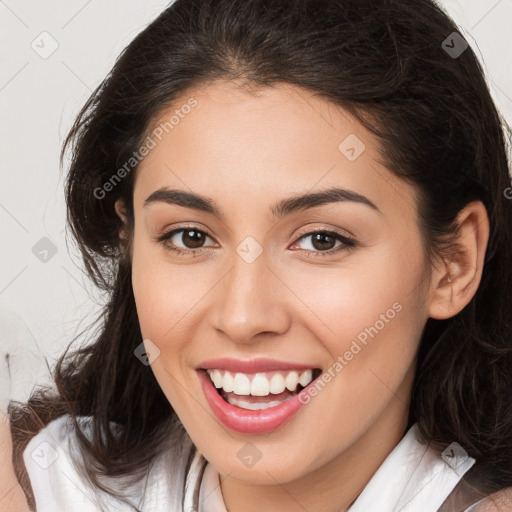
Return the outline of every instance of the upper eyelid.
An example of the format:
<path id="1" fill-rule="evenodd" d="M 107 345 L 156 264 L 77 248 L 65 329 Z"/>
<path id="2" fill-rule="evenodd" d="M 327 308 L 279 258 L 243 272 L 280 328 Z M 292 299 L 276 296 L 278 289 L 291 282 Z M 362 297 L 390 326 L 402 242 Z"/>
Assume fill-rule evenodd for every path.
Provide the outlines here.
<path id="1" fill-rule="evenodd" d="M 163 230 L 161 234 L 157 235 L 156 238 L 159 238 L 167 236 L 171 234 L 176 234 L 183 231 L 186 231 L 187 229 L 199 231 L 204 233 L 208 236 L 213 239 L 215 239 L 215 237 L 207 230 L 201 227 L 196 226 L 192 225 L 188 226 L 189 225 L 182 225 L 184 226 L 180 226 L 166 230 L 166 229 Z"/>
<path id="2" fill-rule="evenodd" d="M 346 238 L 351 239 L 355 238 L 355 236 L 347 230 L 340 228 L 333 228 L 325 226 L 319 225 L 321 226 L 316 226 L 304 228 L 304 230 L 299 230 L 299 233 L 295 236 L 300 237 L 306 235 L 313 234 L 316 232 L 329 232 Z"/>

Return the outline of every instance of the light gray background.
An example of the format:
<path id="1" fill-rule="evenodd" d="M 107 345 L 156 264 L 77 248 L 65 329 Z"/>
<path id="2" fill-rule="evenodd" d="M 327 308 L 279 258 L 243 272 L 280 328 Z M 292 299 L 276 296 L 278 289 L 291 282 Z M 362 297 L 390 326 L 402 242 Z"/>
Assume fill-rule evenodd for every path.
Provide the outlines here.
<path id="1" fill-rule="evenodd" d="M 0 273 L 0 393 L 4 407 L 7 397 L 24 401 L 35 384 L 49 382 L 49 370 L 71 339 L 95 317 L 102 300 L 78 267 L 77 253 L 72 244 L 67 248 L 65 237 L 65 206 L 63 192 L 64 171 L 59 169 L 59 154 L 63 139 L 79 109 L 110 69 L 119 53 L 170 2 L 164 1 L 100 0 L 0 0 L 0 160 L 1 164 L 0 215 L 1 258 Z M 442 0 L 441 4 L 461 27 L 463 34 L 484 64 L 492 93 L 502 113 L 512 124 L 512 0 Z M 46 262 L 40 261 L 31 250 L 45 236 L 58 250 L 53 257 L 49 252 Z M 57 46 L 51 55 L 45 55 Z"/>

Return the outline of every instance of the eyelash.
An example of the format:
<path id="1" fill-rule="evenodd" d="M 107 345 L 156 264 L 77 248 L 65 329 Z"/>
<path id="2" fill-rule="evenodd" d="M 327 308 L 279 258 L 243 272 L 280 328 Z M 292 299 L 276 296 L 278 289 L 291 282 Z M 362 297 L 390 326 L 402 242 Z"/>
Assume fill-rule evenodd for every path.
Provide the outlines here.
<path id="1" fill-rule="evenodd" d="M 307 256 L 312 258 L 329 256 L 344 250 L 347 251 L 354 249 L 357 245 L 355 241 L 351 238 L 336 232 L 327 230 L 313 230 L 300 235 L 294 244 L 300 240 L 309 236 L 317 234 L 324 234 L 334 238 L 342 242 L 342 244 L 336 248 L 330 249 L 326 251 L 314 251 L 306 249 L 300 249 L 300 250 L 314 253 L 314 255 Z M 192 226 L 182 226 L 172 230 L 160 236 L 156 237 L 156 241 L 162 244 L 167 249 L 178 255 L 191 255 L 196 256 L 198 252 L 202 252 L 204 248 L 192 249 L 183 249 L 178 247 L 174 247 L 166 242 L 176 234 L 188 230 L 195 231 L 204 234 L 213 239 L 213 237 L 207 232 Z"/>

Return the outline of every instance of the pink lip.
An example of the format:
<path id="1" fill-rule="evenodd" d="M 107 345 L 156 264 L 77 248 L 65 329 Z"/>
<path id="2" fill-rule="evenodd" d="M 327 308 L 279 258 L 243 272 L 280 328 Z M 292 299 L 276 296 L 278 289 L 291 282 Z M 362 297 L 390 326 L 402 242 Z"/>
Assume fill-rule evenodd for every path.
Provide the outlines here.
<path id="1" fill-rule="evenodd" d="M 262 410 L 247 410 L 230 404 L 223 399 L 204 370 L 197 371 L 202 388 L 206 398 L 212 410 L 218 419 L 228 428 L 239 433 L 250 434 L 260 434 L 270 432 L 289 422 L 305 403 L 300 398 L 307 396 L 309 385 L 292 398 L 277 406 Z"/>
<path id="2" fill-rule="evenodd" d="M 304 370 L 316 368 L 314 366 L 287 362 L 263 358 L 261 359 L 242 360 L 229 358 L 220 358 L 205 361 L 198 365 L 196 369 L 220 369 L 234 372 L 249 373 L 254 373 L 278 370 Z"/>

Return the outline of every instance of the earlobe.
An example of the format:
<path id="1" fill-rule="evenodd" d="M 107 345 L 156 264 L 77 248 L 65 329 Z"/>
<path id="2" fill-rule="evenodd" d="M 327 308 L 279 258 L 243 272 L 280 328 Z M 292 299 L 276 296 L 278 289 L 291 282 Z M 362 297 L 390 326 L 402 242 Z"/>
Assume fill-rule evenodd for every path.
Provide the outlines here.
<path id="1" fill-rule="evenodd" d="M 486 209 L 481 201 L 472 201 L 462 210 L 457 217 L 458 232 L 452 248 L 446 251 L 440 259 L 441 264 L 432 270 L 432 275 L 428 311 L 429 317 L 437 319 L 447 319 L 457 314 L 468 304 L 475 294 L 479 286 L 483 270 L 485 256 L 489 235 L 489 222 Z"/>

